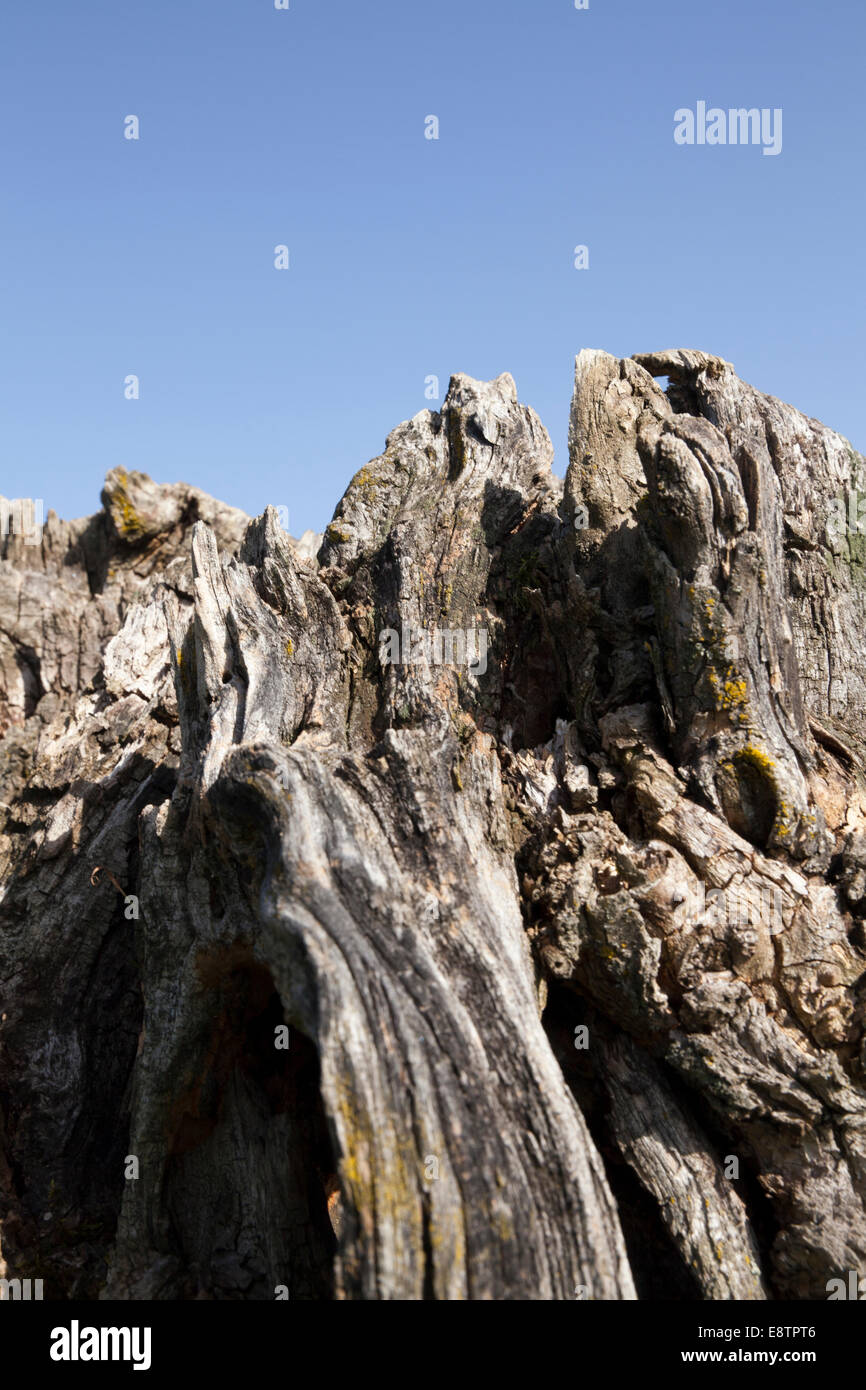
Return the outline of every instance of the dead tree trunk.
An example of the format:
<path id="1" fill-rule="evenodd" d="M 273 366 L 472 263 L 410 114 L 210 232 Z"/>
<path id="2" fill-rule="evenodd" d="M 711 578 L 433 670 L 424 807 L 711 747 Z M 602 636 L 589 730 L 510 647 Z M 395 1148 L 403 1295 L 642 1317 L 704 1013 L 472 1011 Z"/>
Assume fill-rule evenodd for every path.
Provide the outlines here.
<path id="1" fill-rule="evenodd" d="M 626 360 L 588 351 L 578 356 L 566 481 L 552 475 L 550 439 L 507 375 L 487 385 L 455 376 L 441 414 L 425 411 L 390 434 L 385 453 L 354 477 L 313 561 L 280 528 L 273 508 L 253 522 L 197 492 L 114 471 L 89 523 L 48 521 L 39 547 L 6 537 L 0 563 L 0 979 L 0 1232 L 7 1276 L 44 1278 L 47 1297 L 440 1299 L 825 1298 L 827 1280 L 866 1269 L 864 670 L 866 543 L 857 524 L 865 461 L 837 434 L 740 382 L 728 364 L 700 352 L 657 353 Z"/>

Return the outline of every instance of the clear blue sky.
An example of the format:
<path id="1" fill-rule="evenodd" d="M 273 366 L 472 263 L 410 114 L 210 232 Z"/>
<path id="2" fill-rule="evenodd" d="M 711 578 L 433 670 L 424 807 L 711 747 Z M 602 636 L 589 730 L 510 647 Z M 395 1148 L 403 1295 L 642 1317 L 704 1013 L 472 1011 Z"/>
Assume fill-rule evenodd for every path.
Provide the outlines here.
<path id="1" fill-rule="evenodd" d="M 288 12 L 260 0 L 6 0 L 0 15 L 0 451 L 0 493 L 36 497 L 68 518 L 96 511 L 103 474 L 117 463 L 165 481 L 185 480 L 255 514 L 268 503 L 288 506 L 292 531 L 324 527 L 354 470 L 381 451 L 390 428 L 425 407 L 424 378 L 461 371 L 486 379 L 508 370 L 551 433 L 562 473 L 574 353 L 586 346 L 624 355 L 668 346 L 701 347 L 730 359 L 744 378 L 827 422 L 866 451 L 864 292 L 864 65 L 866 10 L 862 0 L 592 0 L 586 12 L 565 0 L 292 0 Z M 777 158 L 750 147 L 679 147 L 673 142 L 674 110 L 697 104 L 783 108 L 783 151 Z M 274 245 L 290 246 L 290 270 L 274 270 Z M 140 117 L 140 141 L 123 139 L 124 116 Z M 124 400 L 124 377 L 140 376 L 140 400 Z M 589 270 L 573 269 L 574 245 L 589 246 Z M 440 118 L 440 140 L 424 139 L 425 116 Z"/>

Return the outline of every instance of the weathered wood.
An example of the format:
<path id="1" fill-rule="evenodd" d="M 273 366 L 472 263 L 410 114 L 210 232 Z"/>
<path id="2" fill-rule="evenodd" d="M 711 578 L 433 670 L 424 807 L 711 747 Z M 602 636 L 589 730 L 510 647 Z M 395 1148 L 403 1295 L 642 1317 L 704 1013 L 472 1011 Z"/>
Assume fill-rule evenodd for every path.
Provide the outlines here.
<path id="1" fill-rule="evenodd" d="M 840 531 L 837 501 L 863 486 L 863 460 L 833 432 L 740 382 L 728 364 L 700 352 L 656 353 L 625 361 L 586 351 L 577 360 L 567 479 L 554 477 L 549 437 L 506 375 L 487 385 L 455 376 L 441 413 L 425 411 L 390 434 L 384 454 L 353 478 L 317 551 L 281 532 L 274 509 L 252 522 L 186 486 L 158 487 L 141 475 L 109 474 L 100 515 L 85 522 L 48 521 L 39 547 L 6 538 L 0 561 L 0 1015 L 0 1239 L 9 1276 L 44 1278 L 47 1296 L 143 1298 L 632 1299 L 629 1211 L 618 1208 L 598 1145 L 629 1164 L 675 1257 L 706 1298 L 825 1297 L 826 1280 L 866 1266 L 866 1146 L 863 729 L 864 548 L 857 530 Z M 561 1068 L 547 1035 L 546 987 L 556 983 L 589 1009 L 585 1074 Z"/>

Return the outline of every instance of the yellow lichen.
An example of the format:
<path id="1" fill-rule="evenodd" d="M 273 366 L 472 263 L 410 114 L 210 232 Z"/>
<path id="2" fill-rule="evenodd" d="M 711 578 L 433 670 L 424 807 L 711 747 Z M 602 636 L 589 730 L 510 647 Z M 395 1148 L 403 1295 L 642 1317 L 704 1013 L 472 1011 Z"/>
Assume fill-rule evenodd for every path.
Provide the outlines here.
<path id="1" fill-rule="evenodd" d="M 114 499 L 115 506 L 120 510 L 119 528 L 124 536 L 136 537 L 144 533 L 144 525 L 135 510 L 125 493 L 117 493 Z M 115 521 L 119 520 L 115 513 Z"/>
<path id="2" fill-rule="evenodd" d="M 381 484 L 381 479 L 377 477 L 369 466 L 363 466 L 353 478 L 351 486 L 359 490 L 370 503 L 374 502 L 377 494 L 378 488 Z"/>
<path id="3" fill-rule="evenodd" d="M 736 674 L 734 666 L 728 666 L 723 677 L 712 667 L 706 675 L 715 697 L 716 708 L 731 713 L 738 712 L 739 722 L 745 722 L 744 715 L 748 705 L 748 688 L 746 679 Z"/>
<path id="4" fill-rule="evenodd" d="M 746 744 L 736 752 L 735 756 L 739 761 L 747 762 L 766 774 L 772 776 L 775 768 L 775 763 L 763 750 L 753 744 Z"/>
<path id="5" fill-rule="evenodd" d="M 700 630 L 694 639 L 696 652 L 705 668 L 706 679 L 712 693 L 715 708 L 728 714 L 732 723 L 749 726 L 748 682 L 730 660 L 729 637 L 722 617 L 717 610 L 717 599 L 710 593 L 697 598 L 694 611 Z M 693 585 L 689 591 L 691 598 L 696 597 Z"/>

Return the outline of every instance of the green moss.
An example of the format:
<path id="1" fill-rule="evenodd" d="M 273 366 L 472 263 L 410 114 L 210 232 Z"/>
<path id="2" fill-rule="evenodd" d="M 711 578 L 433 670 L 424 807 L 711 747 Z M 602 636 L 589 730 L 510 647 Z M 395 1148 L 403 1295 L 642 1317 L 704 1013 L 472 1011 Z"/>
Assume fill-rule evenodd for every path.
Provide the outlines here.
<path id="1" fill-rule="evenodd" d="M 848 536 L 851 567 L 856 567 L 862 570 L 866 565 L 866 534 L 856 531 L 850 531 Z"/>

